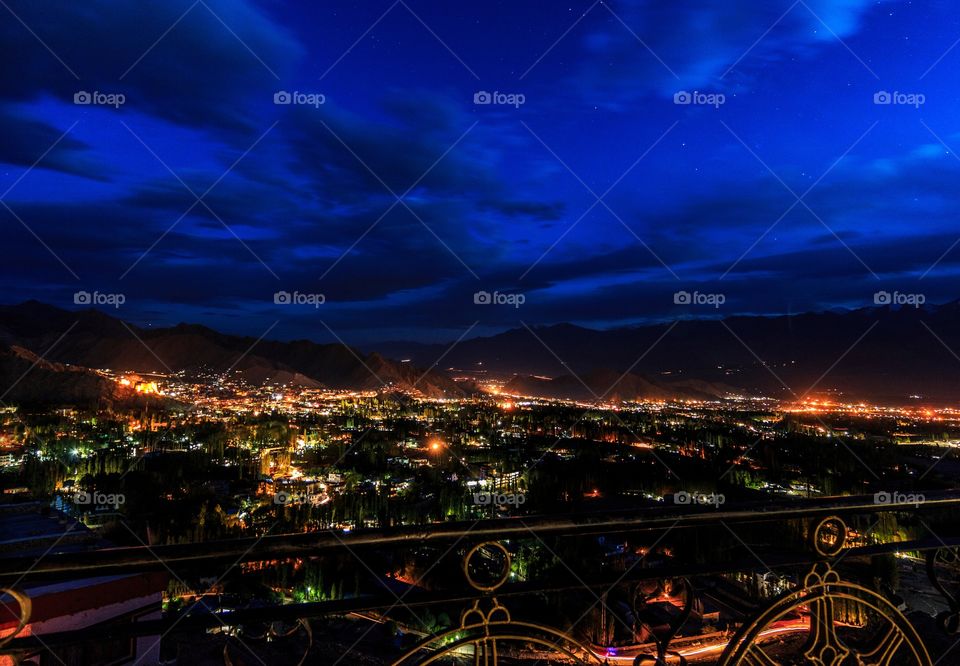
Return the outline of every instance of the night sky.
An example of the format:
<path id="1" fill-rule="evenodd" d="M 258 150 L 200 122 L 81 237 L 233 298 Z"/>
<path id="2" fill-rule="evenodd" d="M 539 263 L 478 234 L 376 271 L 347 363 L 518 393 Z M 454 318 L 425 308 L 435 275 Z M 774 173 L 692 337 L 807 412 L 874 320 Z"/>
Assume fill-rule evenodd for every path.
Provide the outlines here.
<path id="1" fill-rule="evenodd" d="M 143 2 L 1 0 L 0 5 L 0 199 L 2 303 L 35 299 L 72 309 L 76 291 L 123 295 L 123 305 L 102 308 L 139 325 L 164 326 L 186 321 L 246 335 L 371 343 L 395 339 L 445 341 L 518 327 L 563 322 L 599 327 L 746 313 L 769 314 L 873 306 L 876 291 L 923 294 L 929 304 L 955 299 L 960 255 L 960 113 L 960 16 L 952 2 L 860 2 L 856 0 L 525 2 L 164 0 Z M 722 306 L 674 303 L 677 291 L 724 295 Z M 474 303 L 478 290 L 524 296 L 522 305 Z M 322 305 L 274 303 L 276 292 L 325 295 Z M 479 91 L 501 94 L 490 104 L 474 103 Z M 299 93 L 291 104 L 275 104 L 277 92 Z M 90 92 L 92 104 L 74 103 L 80 91 Z"/>

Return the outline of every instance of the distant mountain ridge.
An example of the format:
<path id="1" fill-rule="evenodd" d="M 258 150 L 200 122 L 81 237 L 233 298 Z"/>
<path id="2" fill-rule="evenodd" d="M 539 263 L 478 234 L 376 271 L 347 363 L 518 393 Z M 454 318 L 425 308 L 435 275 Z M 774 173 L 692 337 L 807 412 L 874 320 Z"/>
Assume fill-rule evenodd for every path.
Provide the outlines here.
<path id="1" fill-rule="evenodd" d="M 53 402 L 65 404 L 93 404 L 107 402 L 120 402 L 133 397 L 133 391 L 124 391 L 120 385 L 85 369 L 70 367 L 44 360 L 32 352 L 22 347 L 14 345 L 9 347 L 0 347 L 0 384 L 3 403 L 38 403 Z M 49 396 L 58 396 L 51 402 Z"/>
<path id="2" fill-rule="evenodd" d="M 666 324 L 599 330 L 567 324 L 516 329 L 492 336 L 463 340 L 444 356 L 443 366 L 462 372 L 551 377 L 578 376 L 582 379 L 599 370 L 629 371 L 658 385 L 683 380 L 703 382 L 699 392 L 723 385 L 737 388 L 742 393 L 792 400 L 809 392 L 811 396 L 841 395 L 848 399 L 903 404 L 920 400 L 950 404 L 960 400 L 960 303 L 955 301 L 940 305 L 919 307 L 881 307 L 776 316 L 740 316 L 719 320 L 689 319 Z M 418 363 L 437 358 L 449 346 L 397 342 L 379 345 L 382 352 Z"/>
<path id="3" fill-rule="evenodd" d="M 94 310 L 74 312 L 32 301 L 17 305 L 0 307 L 0 345 L 10 348 L 17 346 L 43 356 L 47 361 L 89 368 L 108 368 L 119 371 L 153 372 L 188 371 L 235 371 L 254 384 L 270 383 L 352 390 L 414 390 L 431 397 L 461 397 L 466 390 L 441 372 L 420 370 L 410 364 L 392 361 L 376 353 L 366 355 L 340 344 L 320 344 L 308 341 L 280 342 L 224 334 L 200 325 L 182 324 L 169 328 L 142 329 Z"/>
<path id="4" fill-rule="evenodd" d="M 834 397 L 901 404 L 913 402 L 956 403 L 960 397 L 960 302 L 917 308 L 882 307 L 781 316 L 741 316 L 720 320 L 683 320 L 667 324 L 603 330 L 595 330 L 569 324 L 515 329 L 493 336 L 464 340 L 453 346 L 390 342 L 367 354 L 341 344 L 320 344 L 304 340 L 284 342 L 223 334 L 201 325 L 185 324 L 159 329 L 142 329 L 97 311 L 70 311 L 33 301 L 0 309 L 0 379 L 20 377 L 28 351 L 46 359 L 36 367 L 49 391 L 56 373 L 94 367 L 143 372 L 235 370 L 253 384 L 270 383 L 354 390 L 416 390 L 429 397 L 462 397 L 475 389 L 469 382 L 458 382 L 442 369 L 424 371 L 443 357 L 443 368 L 482 379 L 485 372 L 503 379 L 508 393 L 589 400 L 628 400 L 642 398 L 715 398 L 741 394 L 791 400 L 800 397 Z M 96 393 L 100 376 L 63 375 L 69 394 Z M 27 395 L 37 395 L 27 378 L 17 389 Z"/>

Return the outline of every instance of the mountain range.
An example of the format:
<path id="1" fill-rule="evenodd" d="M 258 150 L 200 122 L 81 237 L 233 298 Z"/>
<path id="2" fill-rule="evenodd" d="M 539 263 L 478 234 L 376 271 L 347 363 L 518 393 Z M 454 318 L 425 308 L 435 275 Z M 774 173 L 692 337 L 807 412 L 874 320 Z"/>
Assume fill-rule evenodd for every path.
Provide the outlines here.
<path id="1" fill-rule="evenodd" d="M 7 401 L 32 400 L 40 393 L 35 387 L 38 382 L 48 390 L 51 402 L 69 402 L 73 393 L 55 390 L 42 370 L 48 372 L 69 369 L 75 373 L 62 379 L 84 380 L 87 392 L 97 393 L 96 373 L 74 374 L 83 369 L 109 369 L 120 372 L 165 373 L 185 371 L 189 374 L 232 371 L 253 384 L 280 384 L 353 390 L 398 390 L 417 391 L 429 397 L 461 397 L 466 390 L 442 372 L 422 370 L 407 363 L 395 362 L 376 353 L 364 354 L 341 344 L 319 344 L 305 340 L 281 342 L 222 334 L 205 326 L 182 324 L 168 328 L 149 329 L 141 328 L 95 310 L 68 311 L 34 301 L 0 308 L 0 378 L 15 372 L 24 357 L 12 351 L 18 349 L 41 356 L 49 367 L 38 366 L 6 397 Z"/>
<path id="2" fill-rule="evenodd" d="M 801 397 L 839 397 L 903 405 L 920 400 L 939 404 L 954 402 L 960 397 L 960 302 L 915 307 L 879 307 L 778 316 L 740 316 L 723 319 L 689 319 L 654 325 L 598 330 L 567 324 L 513 329 L 497 335 L 465 340 L 453 347 L 397 342 L 378 345 L 382 353 L 421 364 L 445 354 L 443 367 L 458 372 L 522 377 L 512 383 L 538 387 L 541 393 L 577 392 L 581 395 L 601 394 L 615 383 L 620 373 L 629 372 L 619 385 L 632 384 L 642 392 L 641 380 L 652 383 L 651 397 L 664 390 L 678 394 L 715 394 L 732 388 L 741 394 L 791 400 Z M 625 385 L 622 395 L 632 391 Z"/>
<path id="3" fill-rule="evenodd" d="M 89 369 L 142 372 L 235 372 L 250 382 L 355 390 L 399 390 L 434 397 L 461 397 L 475 390 L 472 381 L 496 376 L 507 393 L 573 399 L 712 398 L 736 395 L 765 396 L 788 400 L 804 397 L 837 398 L 903 404 L 918 400 L 938 404 L 955 402 L 960 392 L 960 303 L 915 307 L 882 307 L 781 316 L 741 316 L 724 319 L 694 319 L 601 331 L 568 324 L 517 328 L 495 335 L 464 340 L 453 346 L 392 342 L 366 352 L 341 344 L 321 344 L 304 340 L 284 342 L 224 334 L 203 326 L 188 323 L 166 328 L 142 328 L 95 310 L 71 311 L 32 301 L 0 308 L 0 388 L 9 392 L 0 400 L 65 402 L 113 396 L 114 386 Z M 442 359 L 442 368 L 427 370 Z"/>

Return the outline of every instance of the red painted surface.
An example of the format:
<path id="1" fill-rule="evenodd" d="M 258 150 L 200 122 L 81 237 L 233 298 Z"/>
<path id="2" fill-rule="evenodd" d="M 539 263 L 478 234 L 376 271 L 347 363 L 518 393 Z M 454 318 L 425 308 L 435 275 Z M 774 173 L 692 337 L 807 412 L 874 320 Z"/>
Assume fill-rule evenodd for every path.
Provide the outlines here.
<path id="1" fill-rule="evenodd" d="M 147 596 L 161 592 L 166 589 L 168 576 L 161 571 L 79 586 L 73 586 L 68 589 L 59 590 L 54 587 L 39 594 L 26 590 L 32 600 L 31 624 L 98 609 L 109 605 Z M 0 605 L 0 631 L 5 632 L 16 628 L 20 615 L 18 604 L 8 596 Z"/>

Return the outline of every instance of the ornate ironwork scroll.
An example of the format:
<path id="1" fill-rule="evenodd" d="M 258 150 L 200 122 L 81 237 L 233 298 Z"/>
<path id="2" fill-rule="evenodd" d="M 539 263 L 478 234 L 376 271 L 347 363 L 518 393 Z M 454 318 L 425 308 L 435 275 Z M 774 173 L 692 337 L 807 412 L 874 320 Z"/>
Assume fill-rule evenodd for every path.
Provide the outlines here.
<path id="1" fill-rule="evenodd" d="M 17 625 L 14 629 L 5 635 L 0 636 L 0 648 L 2 648 L 16 637 L 25 629 L 29 622 L 32 612 L 32 603 L 30 598 L 26 594 L 19 590 L 10 588 L 0 588 L 0 597 L 8 595 L 13 598 L 19 608 L 19 615 Z"/>
<path id="2" fill-rule="evenodd" d="M 462 613 L 459 627 L 430 637 L 395 661 L 393 666 L 425 666 L 450 656 L 472 656 L 475 666 L 495 666 L 499 664 L 502 644 L 510 642 L 537 646 L 563 656 L 577 664 L 590 665 L 602 665 L 604 660 L 595 655 L 591 650 L 571 637 L 548 626 L 513 620 L 509 611 L 493 594 L 508 580 L 510 571 L 510 554 L 501 543 L 487 542 L 474 546 L 463 559 L 463 571 L 469 585 L 485 596 L 474 601 L 471 607 Z M 480 568 L 480 560 L 485 560 L 487 564 L 498 555 L 500 560 L 499 568 L 488 582 L 483 580 L 474 570 Z"/>
<path id="3" fill-rule="evenodd" d="M 720 660 L 719 665 L 774 666 L 797 663 L 831 666 L 854 664 L 861 666 L 886 666 L 895 662 L 931 666 L 931 659 L 917 632 L 900 611 L 886 598 L 863 586 L 844 581 L 827 562 L 816 563 L 807 574 L 800 588 L 783 595 L 751 622 L 746 624 L 729 643 Z M 821 556 L 834 557 L 844 549 L 848 530 L 841 518 L 833 516 L 821 521 L 811 532 L 813 547 Z M 777 645 L 764 647 L 764 638 L 781 637 Z"/>

